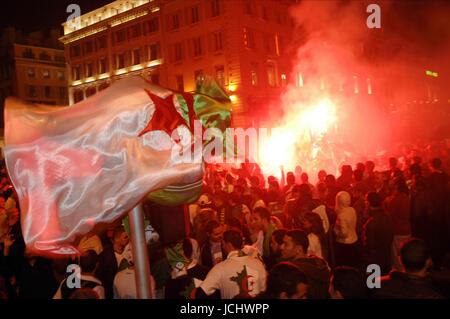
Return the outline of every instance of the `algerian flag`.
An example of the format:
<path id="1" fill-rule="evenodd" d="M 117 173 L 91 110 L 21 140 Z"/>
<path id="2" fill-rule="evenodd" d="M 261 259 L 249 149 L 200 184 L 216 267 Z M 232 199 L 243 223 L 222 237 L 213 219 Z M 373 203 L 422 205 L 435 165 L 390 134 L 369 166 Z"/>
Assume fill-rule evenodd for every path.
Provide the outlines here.
<path id="1" fill-rule="evenodd" d="M 192 133 L 185 119 L 196 115 L 187 113 L 181 106 L 183 98 L 169 90 L 150 84 L 140 77 L 129 77 L 112 84 L 109 88 L 75 105 L 68 107 L 53 107 L 29 104 L 15 98 L 7 98 L 5 105 L 5 158 L 8 171 L 19 198 L 23 236 L 28 248 L 36 254 L 72 254 L 76 252 L 71 245 L 76 237 L 87 233 L 100 223 L 109 223 L 121 217 L 134 207 L 146 194 L 173 185 L 177 187 L 201 182 L 203 172 L 201 152 L 194 152 L 192 163 L 180 162 L 172 153 L 175 144 L 184 151 L 191 150 L 191 144 L 178 143 Z M 170 134 L 176 130 L 175 139 Z"/>

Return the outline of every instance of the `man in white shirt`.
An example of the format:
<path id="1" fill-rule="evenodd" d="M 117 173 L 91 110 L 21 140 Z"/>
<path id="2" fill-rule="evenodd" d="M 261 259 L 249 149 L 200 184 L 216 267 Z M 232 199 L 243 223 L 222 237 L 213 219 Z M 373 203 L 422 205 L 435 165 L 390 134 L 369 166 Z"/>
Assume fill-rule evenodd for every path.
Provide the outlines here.
<path id="1" fill-rule="evenodd" d="M 123 258 L 127 261 L 128 267 L 122 270 L 117 273 L 114 279 L 114 299 L 137 299 L 137 290 L 135 276 L 135 269 L 131 247 L 130 249 L 125 248 L 123 255 L 122 253 Z M 151 299 L 155 299 L 155 284 L 153 276 L 150 275 Z M 126 246 L 129 247 L 130 245 Z"/>
<path id="2" fill-rule="evenodd" d="M 223 247 L 227 255 L 226 259 L 213 267 L 200 287 L 204 294 L 209 295 L 213 294 L 216 290 L 220 290 L 221 295 L 221 299 L 231 299 L 235 297 L 253 297 L 266 290 L 266 271 L 264 265 L 260 259 L 247 255 L 242 251 L 243 245 L 242 234 L 238 231 L 233 229 L 224 232 L 223 237 Z"/>

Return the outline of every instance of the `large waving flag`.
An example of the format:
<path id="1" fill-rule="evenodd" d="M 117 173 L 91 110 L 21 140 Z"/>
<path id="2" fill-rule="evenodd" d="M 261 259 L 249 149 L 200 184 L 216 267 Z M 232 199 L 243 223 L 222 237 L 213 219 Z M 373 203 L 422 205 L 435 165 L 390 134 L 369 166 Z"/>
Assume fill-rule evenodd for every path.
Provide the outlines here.
<path id="1" fill-rule="evenodd" d="M 129 77 L 112 84 L 109 88 L 71 107 L 51 107 L 26 103 L 14 98 L 7 98 L 5 106 L 5 144 L 4 153 L 9 174 L 19 197 L 23 236 L 28 248 L 38 254 L 72 254 L 77 252 L 70 244 L 79 236 L 89 232 L 96 224 L 112 222 L 133 208 L 143 197 L 152 192 L 163 202 L 167 197 L 167 189 L 175 189 L 175 193 L 186 188 L 197 189 L 201 182 L 203 172 L 202 153 L 194 150 L 191 144 L 181 142 L 192 135 L 192 120 L 199 117 L 206 127 L 213 121 L 217 121 L 217 116 L 209 116 L 216 108 L 202 112 L 207 106 L 195 106 L 197 94 L 177 93 L 148 83 L 140 77 Z M 179 161 L 173 154 L 174 145 L 185 151 L 194 151 L 192 162 Z M 230 112 L 228 104 L 220 110 L 222 120 L 212 125 L 229 126 Z M 187 197 L 177 196 L 174 201 L 187 201 Z M 219 105 L 225 105 L 226 100 L 220 100 Z"/>

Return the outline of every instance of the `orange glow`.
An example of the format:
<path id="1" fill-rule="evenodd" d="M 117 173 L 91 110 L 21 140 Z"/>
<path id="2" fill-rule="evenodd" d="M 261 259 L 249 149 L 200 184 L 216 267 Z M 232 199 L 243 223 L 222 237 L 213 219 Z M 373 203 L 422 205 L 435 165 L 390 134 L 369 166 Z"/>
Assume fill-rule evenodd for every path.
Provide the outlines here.
<path id="1" fill-rule="evenodd" d="M 237 101 L 238 98 L 237 95 L 233 95 L 235 94 L 229 96 L 229 97 L 231 101 L 232 103 L 233 101 L 233 103 Z"/>
<path id="2" fill-rule="evenodd" d="M 330 130 L 337 121 L 336 108 L 333 102 L 327 98 L 323 98 L 308 106 L 300 105 L 294 105 L 293 108 L 297 110 L 288 116 L 285 122 L 275 130 L 266 141 L 262 142 L 259 153 L 260 163 L 265 174 L 275 175 L 279 176 L 280 166 L 284 166 L 285 171 L 294 169 L 299 163 L 299 152 L 305 152 L 314 157 L 317 152 L 314 145 L 314 141 L 319 139 Z"/>
<path id="3" fill-rule="evenodd" d="M 235 92 L 237 89 L 237 85 L 235 84 L 229 84 L 228 86 L 228 90 L 231 92 Z"/>

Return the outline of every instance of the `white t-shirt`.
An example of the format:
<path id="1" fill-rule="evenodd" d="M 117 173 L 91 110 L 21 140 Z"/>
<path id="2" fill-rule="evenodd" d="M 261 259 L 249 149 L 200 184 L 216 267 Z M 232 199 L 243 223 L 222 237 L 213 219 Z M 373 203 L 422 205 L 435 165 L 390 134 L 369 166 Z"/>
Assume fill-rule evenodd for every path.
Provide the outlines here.
<path id="1" fill-rule="evenodd" d="M 321 245 L 320 240 L 316 234 L 311 233 L 309 234 L 308 235 L 309 246 L 308 249 L 308 255 L 314 255 L 318 257 L 323 258 Z"/>
<path id="2" fill-rule="evenodd" d="M 253 297 L 266 290 L 266 272 L 263 262 L 257 258 L 245 255 L 243 256 L 239 256 L 239 251 L 234 251 L 229 253 L 227 259 L 214 266 L 200 286 L 208 296 L 210 295 L 218 289 L 220 290 L 222 299 L 231 299 L 237 295 L 243 293 L 247 293 Z"/>
<path id="3" fill-rule="evenodd" d="M 117 273 L 114 279 L 113 289 L 114 291 L 114 299 L 137 299 L 137 293 L 135 277 L 135 272 L 134 268 L 127 268 Z M 151 281 L 151 298 L 155 300 L 155 290 L 154 292 L 155 283 L 152 275 L 150 279 Z"/>
<path id="4" fill-rule="evenodd" d="M 319 215 L 322 221 L 323 229 L 324 227 L 324 232 L 327 233 L 329 229 L 329 223 L 328 216 L 326 212 L 326 208 L 325 205 L 320 205 L 311 211 Z"/>
<path id="5" fill-rule="evenodd" d="M 117 266 L 120 267 L 120 265 L 124 259 L 128 261 L 131 260 L 132 256 L 132 249 L 130 243 L 128 243 L 125 247 L 122 253 L 120 254 L 114 251 L 117 263 Z"/>

